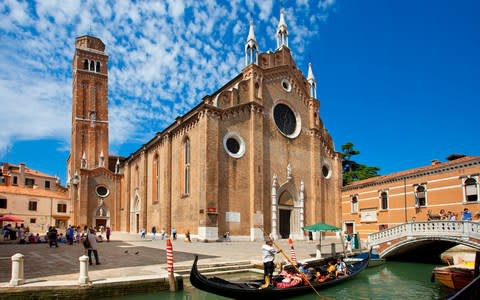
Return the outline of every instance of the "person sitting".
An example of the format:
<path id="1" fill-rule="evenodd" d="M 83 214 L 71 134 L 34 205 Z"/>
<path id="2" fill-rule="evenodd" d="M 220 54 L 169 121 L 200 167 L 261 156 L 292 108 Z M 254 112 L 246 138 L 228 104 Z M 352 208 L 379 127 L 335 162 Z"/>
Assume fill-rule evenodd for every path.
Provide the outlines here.
<path id="1" fill-rule="evenodd" d="M 35 237 L 33 233 L 30 233 L 28 237 L 28 243 L 36 243 L 36 241 Z"/>
<path id="2" fill-rule="evenodd" d="M 335 276 L 336 268 L 335 264 L 331 261 L 330 262 L 329 260 L 327 269 L 328 275 L 329 277 L 333 277 L 334 278 Z"/>
<path id="3" fill-rule="evenodd" d="M 329 273 L 327 272 L 323 272 L 323 274 L 319 268 L 318 270 L 317 268 L 315 277 L 317 282 L 324 282 L 329 279 Z"/>
<path id="4" fill-rule="evenodd" d="M 60 233 L 57 239 L 58 242 L 64 244 L 66 243 L 66 240 L 64 235 L 62 234 L 64 233 Z"/>
<path id="5" fill-rule="evenodd" d="M 296 286 L 302 283 L 303 282 L 302 275 L 297 273 L 290 272 L 286 271 L 288 272 L 283 273 L 283 278 L 281 281 L 277 281 L 274 283 L 277 288 L 288 288 Z"/>
<path id="6" fill-rule="evenodd" d="M 306 263 L 302 263 L 298 268 L 300 272 L 304 274 L 308 274 L 308 270 L 307 265 Z"/>
<path id="7" fill-rule="evenodd" d="M 335 267 L 336 271 L 335 273 L 335 277 L 343 276 L 347 276 L 348 274 L 347 268 L 345 262 L 343 262 L 341 258 L 338 258 Z"/>

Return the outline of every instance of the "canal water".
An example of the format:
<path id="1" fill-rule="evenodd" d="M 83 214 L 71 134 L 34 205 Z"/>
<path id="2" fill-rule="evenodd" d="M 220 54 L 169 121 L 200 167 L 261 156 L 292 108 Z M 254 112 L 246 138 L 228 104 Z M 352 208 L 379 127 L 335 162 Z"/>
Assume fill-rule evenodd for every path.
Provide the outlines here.
<path id="1" fill-rule="evenodd" d="M 400 299 L 404 300 L 411 299 L 421 300 L 438 299 L 447 295 L 453 291 L 444 288 L 436 282 L 430 282 L 431 272 L 435 265 L 429 264 L 410 263 L 400 262 L 387 262 L 385 265 L 367 269 L 351 280 L 336 286 L 323 290 L 319 291 L 321 298 L 318 298 L 314 292 L 310 294 L 297 297 L 291 299 L 297 300 L 318 299 L 326 300 L 333 299 Z M 127 296 L 114 299 L 129 300 L 156 300 L 160 299 L 171 300 L 209 300 L 230 299 L 204 292 L 191 286 L 188 280 L 184 280 L 184 290 L 176 292 L 165 292 Z M 236 277 L 231 277 L 218 276 L 229 280 Z M 257 274 L 253 278 L 261 277 L 261 274 Z"/>

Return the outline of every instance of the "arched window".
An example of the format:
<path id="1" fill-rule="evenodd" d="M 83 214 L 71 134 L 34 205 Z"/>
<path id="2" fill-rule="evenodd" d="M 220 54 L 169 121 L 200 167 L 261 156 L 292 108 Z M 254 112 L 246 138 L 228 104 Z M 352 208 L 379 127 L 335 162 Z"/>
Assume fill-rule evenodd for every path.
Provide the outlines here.
<path id="1" fill-rule="evenodd" d="M 464 183 L 465 193 L 465 201 L 468 202 L 478 201 L 478 184 L 476 179 L 471 177 L 469 178 L 467 178 Z"/>
<path id="2" fill-rule="evenodd" d="M 90 61 L 90 69 L 88 70 L 93 71 L 95 70 L 95 68 L 94 61 Z"/>
<path id="3" fill-rule="evenodd" d="M 154 204 L 158 203 L 160 198 L 159 187 L 159 176 L 160 172 L 159 167 L 160 167 L 158 154 L 155 154 L 153 159 L 152 170 L 152 201 Z"/>
<path id="4" fill-rule="evenodd" d="M 357 195 L 353 195 L 351 198 L 351 213 L 358 213 L 358 197 Z"/>
<path id="5" fill-rule="evenodd" d="M 137 189 L 139 188 L 139 168 L 137 164 L 135 167 L 135 175 L 134 180 L 135 180 L 134 184 L 134 188 Z"/>
<path id="6" fill-rule="evenodd" d="M 88 70 L 89 68 L 89 64 L 88 59 L 85 59 L 84 62 L 84 70 Z"/>
<path id="7" fill-rule="evenodd" d="M 425 207 L 426 205 L 426 189 L 424 185 L 418 185 L 415 189 L 415 195 L 416 203 L 416 207 Z"/>
<path id="8" fill-rule="evenodd" d="M 100 72 L 100 62 L 96 62 L 96 67 L 95 72 Z"/>
<path id="9" fill-rule="evenodd" d="M 183 169 L 184 173 L 183 190 L 183 194 L 188 196 L 189 192 L 190 170 L 190 142 L 188 138 L 186 138 L 183 146 L 183 163 L 184 161 Z"/>
<path id="10" fill-rule="evenodd" d="M 388 195 L 387 191 L 381 191 L 380 194 L 381 210 L 388 210 Z"/>

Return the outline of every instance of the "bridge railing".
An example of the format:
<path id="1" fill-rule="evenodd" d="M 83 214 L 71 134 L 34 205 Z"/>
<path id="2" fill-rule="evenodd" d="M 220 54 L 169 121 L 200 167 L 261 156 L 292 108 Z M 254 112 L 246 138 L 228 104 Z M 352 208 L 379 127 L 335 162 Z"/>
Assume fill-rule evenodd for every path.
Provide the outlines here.
<path id="1" fill-rule="evenodd" d="M 401 238 L 408 237 L 436 236 L 443 237 L 448 237 L 466 239 L 473 238 L 480 239 L 480 223 L 467 221 L 429 221 L 425 222 L 412 222 L 403 224 L 374 233 L 368 235 L 368 241 L 369 245 L 377 245 L 381 243 L 390 241 Z"/>

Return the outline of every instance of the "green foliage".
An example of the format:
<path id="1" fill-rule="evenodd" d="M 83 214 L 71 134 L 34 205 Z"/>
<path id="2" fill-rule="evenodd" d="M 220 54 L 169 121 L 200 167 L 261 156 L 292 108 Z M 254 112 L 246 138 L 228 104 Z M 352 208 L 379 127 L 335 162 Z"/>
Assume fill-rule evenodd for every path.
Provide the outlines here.
<path id="1" fill-rule="evenodd" d="M 376 167 L 367 166 L 356 162 L 351 158 L 354 156 L 360 154 L 359 150 L 354 149 L 354 143 L 348 142 L 342 145 L 342 150 L 344 157 L 342 162 L 343 174 L 343 186 L 347 185 L 355 181 L 366 179 L 377 176 L 380 169 Z"/>

